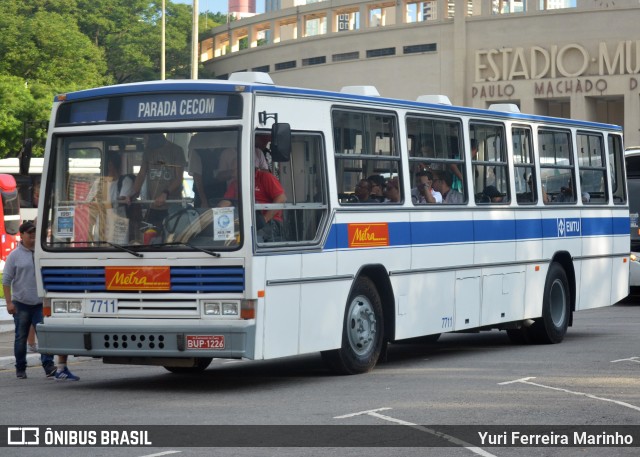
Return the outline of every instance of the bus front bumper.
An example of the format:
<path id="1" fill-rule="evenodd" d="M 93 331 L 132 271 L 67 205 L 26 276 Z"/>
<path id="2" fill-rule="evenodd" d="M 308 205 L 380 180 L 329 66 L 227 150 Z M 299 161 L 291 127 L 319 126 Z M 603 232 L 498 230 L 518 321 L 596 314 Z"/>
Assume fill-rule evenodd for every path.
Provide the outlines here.
<path id="1" fill-rule="evenodd" d="M 254 359 L 255 337 L 255 323 L 240 326 L 219 323 L 209 326 L 184 324 L 167 326 L 159 325 L 151 326 L 117 325 L 72 325 L 59 323 L 53 324 L 38 324 L 37 330 L 40 352 L 45 354 L 82 356 L 86 357 L 149 358 L 201 358 L 205 357 Z"/>

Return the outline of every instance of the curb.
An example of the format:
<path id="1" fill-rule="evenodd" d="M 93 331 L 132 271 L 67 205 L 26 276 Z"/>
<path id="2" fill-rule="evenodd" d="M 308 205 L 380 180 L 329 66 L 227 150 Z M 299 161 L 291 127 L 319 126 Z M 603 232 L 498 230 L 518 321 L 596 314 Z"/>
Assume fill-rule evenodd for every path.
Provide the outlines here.
<path id="1" fill-rule="evenodd" d="M 6 356 L 4 357 L 0 357 L 0 369 L 15 369 L 15 360 L 14 356 Z M 27 356 L 27 367 L 41 367 L 40 354 L 34 353 L 28 353 Z"/>

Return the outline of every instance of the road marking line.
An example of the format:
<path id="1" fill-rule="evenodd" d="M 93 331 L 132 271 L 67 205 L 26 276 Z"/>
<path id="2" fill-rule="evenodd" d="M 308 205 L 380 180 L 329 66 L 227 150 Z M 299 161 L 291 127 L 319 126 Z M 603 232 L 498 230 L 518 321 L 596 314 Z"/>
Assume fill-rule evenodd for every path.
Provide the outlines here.
<path id="1" fill-rule="evenodd" d="M 175 450 L 177 451 L 166 451 L 158 453 L 141 456 L 139 457 L 157 457 L 173 454 L 180 453 L 183 451 L 179 451 Z"/>
<path id="2" fill-rule="evenodd" d="M 527 378 L 523 378 L 513 381 L 498 383 L 498 385 L 504 385 L 518 382 L 547 389 L 568 393 L 573 395 L 582 396 L 593 399 L 612 403 L 628 408 L 638 411 L 640 411 L 640 407 L 624 402 L 620 401 L 597 396 L 595 395 L 582 392 L 572 391 L 567 389 L 545 385 L 529 381 L 529 379 L 535 379 L 535 377 L 529 377 Z"/>
<path id="3" fill-rule="evenodd" d="M 347 418 L 365 414 L 383 420 L 401 425 L 409 426 L 417 430 L 434 435 L 466 449 L 474 453 L 483 457 L 496 457 L 495 455 L 462 440 L 430 428 L 382 414 L 378 413 L 379 411 L 389 410 L 393 408 L 386 407 L 365 411 L 334 417 L 336 419 Z"/>
<path id="4" fill-rule="evenodd" d="M 614 360 L 610 362 L 613 363 L 624 361 L 631 361 L 636 363 L 640 363 L 640 357 L 630 357 L 630 358 Z"/>
<path id="5" fill-rule="evenodd" d="M 500 385 L 505 385 L 515 383 L 524 382 L 530 379 L 535 379 L 535 377 L 527 377 L 519 379 L 516 380 L 499 383 L 497 384 Z"/>
<path id="6" fill-rule="evenodd" d="M 339 416 L 334 417 L 334 419 L 340 419 L 353 417 L 361 415 L 366 415 L 374 412 L 388 410 L 392 409 L 388 407 L 383 407 L 381 408 L 371 410 L 363 411 L 362 411 L 350 414 Z"/>

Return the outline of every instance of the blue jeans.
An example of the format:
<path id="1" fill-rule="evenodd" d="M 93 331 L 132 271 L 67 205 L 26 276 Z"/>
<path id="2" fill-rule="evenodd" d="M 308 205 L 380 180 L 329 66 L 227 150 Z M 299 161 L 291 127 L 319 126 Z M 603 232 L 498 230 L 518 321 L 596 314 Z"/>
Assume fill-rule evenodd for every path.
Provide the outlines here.
<path id="1" fill-rule="evenodd" d="M 24 371 L 27 366 L 26 354 L 27 352 L 27 338 L 31 324 L 35 329 L 38 324 L 43 322 L 43 308 L 42 304 L 36 305 L 27 305 L 16 301 L 12 301 L 16 309 L 14 315 L 15 330 L 14 353 L 16 361 L 16 371 Z M 41 354 L 41 362 L 45 372 L 50 369 L 54 364 L 52 355 Z"/>

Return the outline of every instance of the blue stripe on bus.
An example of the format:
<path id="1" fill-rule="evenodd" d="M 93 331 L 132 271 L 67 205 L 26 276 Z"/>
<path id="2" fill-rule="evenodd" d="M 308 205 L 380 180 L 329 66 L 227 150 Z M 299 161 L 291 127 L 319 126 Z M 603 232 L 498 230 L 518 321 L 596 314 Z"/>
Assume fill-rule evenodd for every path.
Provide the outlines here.
<path id="1" fill-rule="evenodd" d="M 595 236 L 610 236 L 629 235 L 629 217 L 615 217 L 613 218 L 570 218 L 503 220 L 478 220 L 399 222 L 388 223 L 389 246 L 395 247 L 415 245 L 427 245 L 484 242 L 503 242 Z M 324 250 L 349 249 L 348 223 L 332 224 L 324 246 Z"/>

